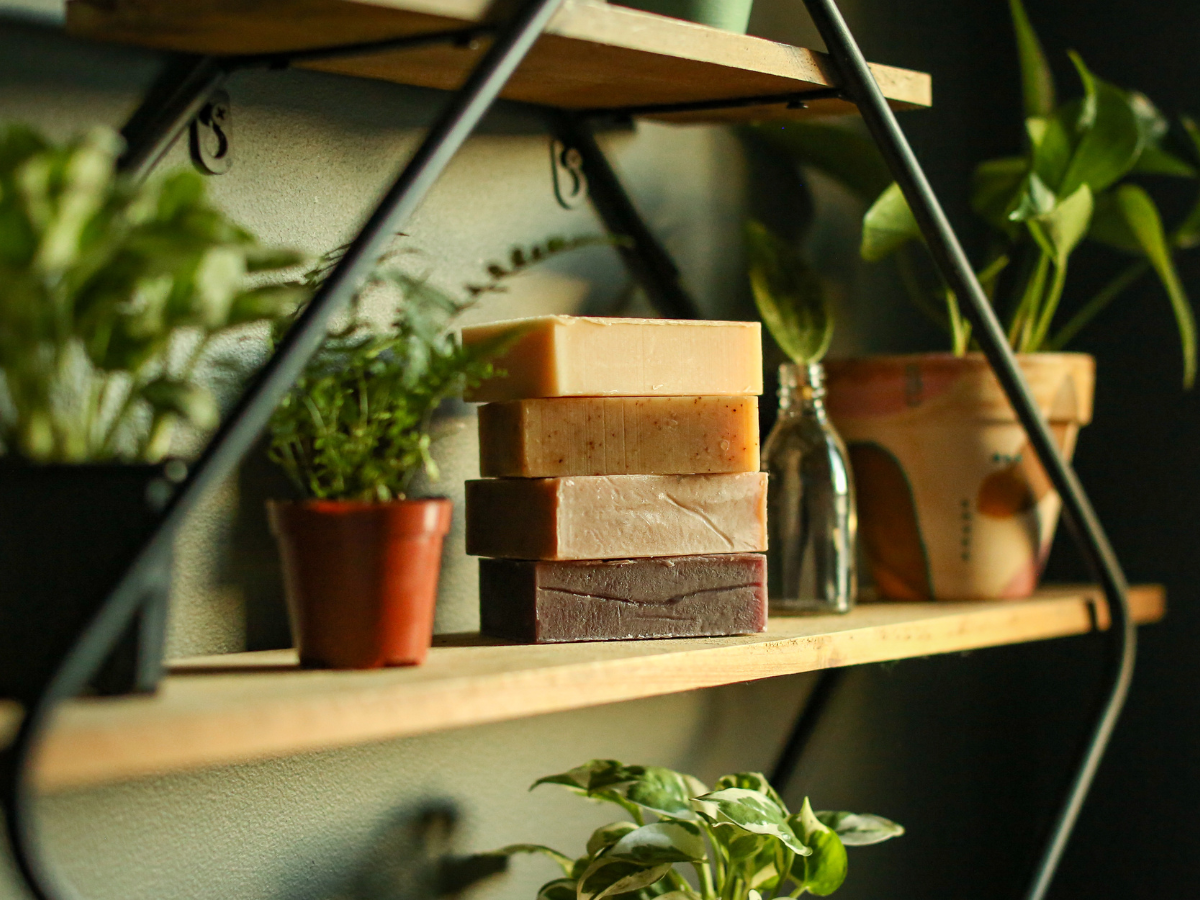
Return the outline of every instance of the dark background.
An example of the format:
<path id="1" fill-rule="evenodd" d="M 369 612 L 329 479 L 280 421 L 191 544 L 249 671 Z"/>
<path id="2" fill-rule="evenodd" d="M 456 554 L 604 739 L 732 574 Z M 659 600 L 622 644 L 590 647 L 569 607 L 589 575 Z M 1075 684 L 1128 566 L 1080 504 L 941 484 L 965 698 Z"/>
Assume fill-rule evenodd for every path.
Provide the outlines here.
<path id="1" fill-rule="evenodd" d="M 1200 392 L 1182 392 L 1179 341 L 1164 292 L 1148 277 L 1094 321 L 1073 346 L 1099 359 L 1095 420 L 1081 435 L 1075 464 L 1131 581 L 1165 583 L 1170 607 L 1165 622 L 1141 629 L 1138 663 L 1132 695 L 1051 892 L 1053 898 L 1188 898 L 1200 894 L 1200 858 L 1190 826 L 1200 805 L 1200 686 L 1197 528 L 1200 475 L 1194 462 L 1200 433 Z M 873 809 L 902 821 L 910 830 L 902 840 L 854 854 L 854 874 L 839 897 L 1010 898 L 1023 894 L 1098 696 L 1104 638 L 1090 637 L 851 671 L 792 787 L 797 796 L 807 781 L 841 785 L 843 808 Z M 870 0 L 848 10 L 867 58 L 933 73 L 935 107 L 900 120 L 968 249 L 978 247 L 980 233 L 966 206 L 970 171 L 982 159 L 1019 152 L 1022 131 L 1019 81 L 1007 4 L 1000 1 L 904 3 Z M 1028 0 L 1027 9 L 1055 70 L 1060 98 L 1079 95 L 1079 85 L 1064 51 L 1075 48 L 1095 73 L 1120 86 L 1144 91 L 1165 114 L 1200 113 L 1200 4 L 1175 0 L 1154 4 L 1109 0 L 1070 3 Z M 1084 251 L 1074 255 L 1065 306 L 1090 296 L 1126 262 L 1110 253 Z M 1195 199 L 1196 181 L 1147 180 L 1170 226 Z M 1057 581 L 1085 578 L 1065 529 L 1056 543 L 1048 574 Z M 891 337 L 887 349 L 943 349 L 943 338 L 922 328 L 914 311 L 912 331 Z M 1200 299 L 1200 253 L 1181 254 L 1177 264 L 1194 300 Z M 855 772 L 847 772 L 847 753 L 857 749 Z"/>

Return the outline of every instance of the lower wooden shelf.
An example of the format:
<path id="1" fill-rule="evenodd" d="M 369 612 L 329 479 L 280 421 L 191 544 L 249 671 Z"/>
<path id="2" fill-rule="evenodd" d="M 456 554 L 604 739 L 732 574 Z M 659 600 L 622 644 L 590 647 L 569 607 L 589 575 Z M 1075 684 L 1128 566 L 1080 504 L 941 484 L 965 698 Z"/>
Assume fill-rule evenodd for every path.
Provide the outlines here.
<path id="1" fill-rule="evenodd" d="M 1027 600 L 956 603 L 866 603 L 847 616 L 772 617 L 768 633 L 743 637 L 528 646 L 507 644 L 471 635 L 439 636 L 426 664 L 418 668 L 349 672 L 300 670 L 293 651 L 271 651 L 178 660 L 157 696 L 142 698 L 84 699 L 67 704 L 55 723 L 36 766 L 41 787 L 56 790 L 168 772 L 269 758 L 821 669 L 917 657 L 1082 634 L 1107 625 L 1099 590 L 1083 587 L 1052 587 Z M 1140 624 L 1159 620 L 1166 610 L 1163 588 L 1142 585 L 1130 591 L 1135 618 Z M 0 736 L 12 729 L 17 711 L 0 709 Z"/>

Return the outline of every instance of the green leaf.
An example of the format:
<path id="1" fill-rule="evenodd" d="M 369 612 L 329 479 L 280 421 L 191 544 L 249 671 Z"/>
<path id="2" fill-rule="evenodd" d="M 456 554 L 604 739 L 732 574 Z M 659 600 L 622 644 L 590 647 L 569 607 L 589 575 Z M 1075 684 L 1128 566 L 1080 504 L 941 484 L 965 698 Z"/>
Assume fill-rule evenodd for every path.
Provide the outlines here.
<path id="1" fill-rule="evenodd" d="M 794 852 L 805 856 L 810 852 L 789 826 L 785 812 L 770 798 L 756 791 L 737 788 L 728 788 L 704 795 L 692 801 L 693 808 L 715 826 L 732 826 L 737 830 L 774 837 Z"/>
<path id="2" fill-rule="evenodd" d="M 1072 147 L 1071 138 L 1061 119 L 1055 115 L 1045 117 L 1033 117 L 1026 119 L 1026 131 L 1029 139 L 1034 171 L 1043 182 L 1052 189 L 1057 189 L 1064 179 L 1072 158 Z"/>
<path id="3" fill-rule="evenodd" d="M 862 241 L 860 251 L 863 260 L 876 261 L 883 259 L 911 240 L 920 238 L 920 230 L 897 183 L 892 183 L 875 201 L 864 216 Z"/>
<path id="4" fill-rule="evenodd" d="M 809 892 L 818 896 L 830 895 L 839 888 L 846 878 L 848 861 L 845 847 L 835 831 L 823 824 L 812 811 L 808 798 L 805 798 L 801 811 L 791 819 L 794 828 L 812 850 L 809 856 L 797 858 L 793 865 L 793 876 Z"/>
<path id="5" fill-rule="evenodd" d="M 985 161 L 976 168 L 973 175 L 971 201 L 972 209 L 994 227 L 1010 235 L 1015 235 L 1017 229 L 1010 217 L 1019 204 L 1030 171 L 1028 159 L 1022 157 L 1009 157 Z"/>
<path id="6" fill-rule="evenodd" d="M 1131 91 L 1127 95 L 1142 135 L 1143 150 L 1131 172 L 1142 174 L 1154 174 L 1181 177 L 1196 177 L 1197 171 L 1192 165 L 1163 148 L 1162 142 L 1168 136 L 1169 124 L 1166 118 L 1143 93 Z"/>
<path id="7" fill-rule="evenodd" d="M 875 844 L 903 835 L 905 830 L 901 825 L 883 817 L 871 814 L 859 814 L 843 811 L 819 811 L 814 814 L 820 821 L 838 834 L 843 844 L 847 846 L 863 846 Z"/>
<path id="8" fill-rule="evenodd" d="M 1093 210 L 1093 194 L 1086 184 L 1080 186 L 1074 193 L 1057 203 L 1050 211 L 1029 219 L 1027 225 L 1040 246 L 1060 267 L 1065 265 L 1070 254 L 1088 232 Z"/>
<path id="9" fill-rule="evenodd" d="M 819 361 L 828 349 L 833 334 L 833 319 L 820 281 L 815 272 L 793 249 L 757 222 L 749 221 L 745 227 L 749 259 L 749 275 L 755 301 L 762 319 L 778 344 L 793 361 L 799 364 L 807 364 Z"/>
<path id="10" fill-rule="evenodd" d="M 695 818 L 689 801 L 707 790 L 706 786 L 694 778 L 662 767 L 646 766 L 634 766 L 627 769 L 634 777 L 624 790 L 624 796 L 629 800 L 657 814 L 686 819 Z"/>
<path id="11" fill-rule="evenodd" d="M 1015 222 L 1025 221 L 1045 215 L 1053 210 L 1058 201 L 1057 195 L 1047 186 L 1035 172 L 1030 172 L 1024 181 L 1017 205 L 1009 215 L 1009 219 Z"/>
<path id="12" fill-rule="evenodd" d="M 754 791 L 766 795 L 787 815 L 787 808 L 782 798 L 776 791 L 762 772 L 740 772 L 723 776 L 716 782 L 714 790 L 722 790 L 728 788 L 737 788 Z"/>
<path id="13" fill-rule="evenodd" d="M 199 429 L 211 429 L 219 423 L 219 413 L 217 405 L 210 392 L 194 383 L 160 376 L 141 389 L 140 394 L 156 412 L 165 412 L 177 414 Z"/>
<path id="14" fill-rule="evenodd" d="M 575 880 L 570 878 L 554 879 L 546 884 L 539 889 L 536 900 L 576 900 L 577 888 Z"/>
<path id="15" fill-rule="evenodd" d="M 519 854 L 538 854 L 543 855 L 551 859 L 559 865 L 568 877 L 571 873 L 575 861 L 566 855 L 544 845 L 530 844 L 512 844 L 486 854 L 490 856 L 511 856 Z"/>
<path id="16" fill-rule="evenodd" d="M 1110 206 L 1106 206 L 1100 229 L 1095 235 L 1096 239 L 1124 249 L 1136 249 L 1147 258 L 1167 293 L 1180 335 L 1184 369 L 1183 381 L 1185 388 L 1190 388 L 1195 380 L 1197 364 L 1196 325 L 1193 311 L 1185 290 L 1176 270 L 1172 253 L 1156 206 L 1147 193 L 1137 185 L 1125 184 L 1117 189 Z"/>
<path id="17" fill-rule="evenodd" d="M 606 897 L 636 891 L 658 882 L 672 870 L 674 864 L 645 865 L 627 860 L 604 856 L 594 861 L 579 879 L 576 891 L 576 900 L 602 900 Z"/>
<path id="18" fill-rule="evenodd" d="M 555 784 L 572 788 L 584 793 L 588 793 L 628 782 L 633 777 L 621 762 L 614 760 L 596 759 L 563 773 L 543 777 L 536 780 L 531 786 L 531 790 L 542 784 Z"/>
<path id="19" fill-rule="evenodd" d="M 1026 117 L 1050 115 L 1055 106 L 1055 93 L 1052 75 L 1039 40 L 1020 0 L 1010 0 L 1010 10 L 1015 34 L 1021 73 L 1022 91 Z"/>
<path id="20" fill-rule="evenodd" d="M 607 856 L 623 858 L 646 864 L 704 861 L 706 857 L 706 847 L 700 828 L 693 824 L 685 822 L 659 822 L 639 827 L 622 836 L 610 850 Z"/>
<path id="21" fill-rule="evenodd" d="M 224 325 L 228 328 L 258 321 L 273 321 L 292 315 L 310 296 L 310 290 L 302 285 L 291 284 L 265 286 L 239 293 L 232 298 Z"/>
<path id="22" fill-rule="evenodd" d="M 1110 186 L 1131 170 L 1142 150 L 1144 138 L 1128 94 L 1092 74 L 1078 55 L 1072 52 L 1071 56 L 1085 89 L 1085 97 L 1075 123 L 1078 136 L 1069 167 L 1059 187 L 1059 194 L 1068 196 L 1086 183 L 1094 194 Z"/>
<path id="23" fill-rule="evenodd" d="M 622 837 L 638 828 L 636 824 L 626 821 L 618 821 L 598 828 L 589 839 L 586 846 L 588 857 L 595 857 L 601 852 L 619 841 Z"/>

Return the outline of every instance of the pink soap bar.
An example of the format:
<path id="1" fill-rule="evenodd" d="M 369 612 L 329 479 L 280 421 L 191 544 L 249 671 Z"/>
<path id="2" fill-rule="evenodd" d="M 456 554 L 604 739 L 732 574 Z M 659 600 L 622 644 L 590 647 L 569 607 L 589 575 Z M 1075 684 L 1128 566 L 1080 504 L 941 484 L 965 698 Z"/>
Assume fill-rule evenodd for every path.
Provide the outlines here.
<path id="1" fill-rule="evenodd" d="M 722 554 L 647 559 L 561 562 L 484 559 L 480 561 L 481 631 L 486 635 L 527 643 L 540 643 L 734 635 L 766 631 L 767 618 L 766 563 L 762 554 Z"/>

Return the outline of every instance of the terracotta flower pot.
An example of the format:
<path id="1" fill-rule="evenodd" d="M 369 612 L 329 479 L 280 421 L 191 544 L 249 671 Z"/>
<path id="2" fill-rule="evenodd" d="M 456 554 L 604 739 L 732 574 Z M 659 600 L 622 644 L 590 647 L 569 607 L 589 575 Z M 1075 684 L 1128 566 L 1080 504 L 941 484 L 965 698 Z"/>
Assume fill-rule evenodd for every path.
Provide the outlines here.
<path id="1" fill-rule="evenodd" d="M 452 505 L 447 499 L 425 499 L 376 504 L 344 501 L 269 502 L 269 518 L 281 550 L 286 593 L 293 633 L 303 666 L 343 669 L 357 669 L 421 664 L 431 644 L 442 544 L 450 525 Z"/>
<path id="2" fill-rule="evenodd" d="M 1026 597 L 1035 589 L 1053 539 L 1061 505 L 1005 396 L 983 355 L 921 354 L 827 362 L 828 411 L 847 444 L 858 489 L 859 540 L 880 596 L 894 599 L 969 599 Z M 1061 451 L 1070 459 L 1080 427 L 1091 421 L 1095 359 L 1083 354 L 1038 353 L 1017 358 Z"/>

